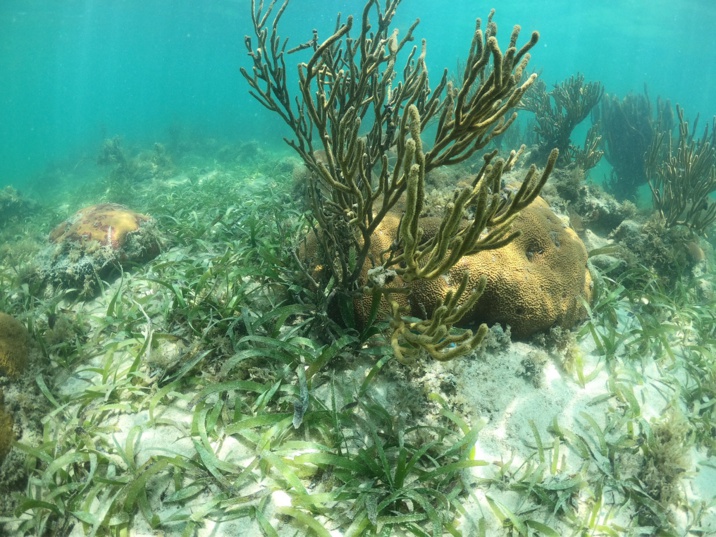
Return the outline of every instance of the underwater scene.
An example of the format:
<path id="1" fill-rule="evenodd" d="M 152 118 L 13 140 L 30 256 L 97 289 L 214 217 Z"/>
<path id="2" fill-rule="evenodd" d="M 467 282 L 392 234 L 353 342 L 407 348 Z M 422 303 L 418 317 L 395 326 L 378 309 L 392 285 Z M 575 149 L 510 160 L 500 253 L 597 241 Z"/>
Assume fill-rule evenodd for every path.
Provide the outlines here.
<path id="1" fill-rule="evenodd" d="M 2 0 L 0 15 L 0 536 L 381 536 L 716 536 L 716 70 L 716 5 L 704 0 L 502 1 L 352 0 Z"/>

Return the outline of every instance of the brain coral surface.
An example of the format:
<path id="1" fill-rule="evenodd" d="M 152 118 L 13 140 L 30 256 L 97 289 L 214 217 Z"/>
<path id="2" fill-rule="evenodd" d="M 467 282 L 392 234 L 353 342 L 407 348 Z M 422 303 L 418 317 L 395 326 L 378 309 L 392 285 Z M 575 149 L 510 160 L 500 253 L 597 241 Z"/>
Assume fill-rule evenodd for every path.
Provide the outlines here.
<path id="1" fill-rule="evenodd" d="M 592 284 L 587 264 L 586 248 L 575 232 L 562 221 L 542 198 L 538 199 L 521 211 L 513 223 L 513 229 L 521 232 L 520 236 L 501 248 L 483 251 L 463 258 L 448 272 L 435 280 L 417 280 L 407 284 L 398 278 L 391 284 L 397 287 L 408 285 L 410 292 L 406 295 L 396 295 L 396 299 L 415 317 L 424 318 L 431 315 L 450 289 L 456 289 L 467 272 L 470 288 L 476 286 L 482 276 L 488 281 L 485 290 L 473 309 L 464 316 L 462 325 L 473 326 L 481 323 L 510 325 L 514 337 L 524 338 L 554 326 L 571 327 L 586 315 L 583 301 L 590 301 Z M 387 217 L 375 234 L 372 248 L 377 258 L 396 238 L 399 218 Z M 372 298 L 367 296 L 355 301 L 356 313 L 359 320 L 366 320 Z M 421 219 L 421 226 L 428 232 L 437 225 L 437 219 Z M 384 303 L 380 310 L 385 313 L 389 308 Z"/>
<path id="2" fill-rule="evenodd" d="M 55 243 L 69 242 L 74 243 L 86 243 L 94 241 L 103 246 L 108 246 L 115 250 L 119 250 L 125 243 L 129 234 L 139 231 L 142 225 L 151 221 L 150 217 L 135 212 L 119 204 L 106 203 L 90 206 L 82 209 L 69 219 L 58 226 L 50 233 L 50 240 Z"/>

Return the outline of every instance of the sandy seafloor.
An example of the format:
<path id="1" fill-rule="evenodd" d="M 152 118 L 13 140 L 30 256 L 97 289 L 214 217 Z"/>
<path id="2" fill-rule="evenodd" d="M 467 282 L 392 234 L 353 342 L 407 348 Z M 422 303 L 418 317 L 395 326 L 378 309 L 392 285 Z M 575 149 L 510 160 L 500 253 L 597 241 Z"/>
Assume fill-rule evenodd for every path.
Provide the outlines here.
<path id="1" fill-rule="evenodd" d="M 423 401 L 427 423 L 437 414 L 428 394 L 438 394 L 473 427 L 481 426 L 472 457 L 487 464 L 464 471 L 464 479 L 473 485 L 462 501 L 465 513 L 458 525 L 463 535 L 507 535 L 519 533 L 494 514 L 496 504 L 552 527 L 561 535 L 574 535 L 576 530 L 529 496 L 506 485 L 524 470 L 524 464 L 542 465 L 543 482 L 560 491 L 559 484 L 578 477 L 582 482 L 570 500 L 571 511 L 584 520 L 592 518 L 618 535 L 621 527 L 626 535 L 648 535 L 648 529 L 634 531 L 634 503 L 626 502 L 616 489 L 605 495 L 605 503 L 593 510 L 593 480 L 608 461 L 593 448 L 591 461 L 585 461 L 564 441 L 555 443 L 554 426 L 595 439 L 587 415 L 601 428 L 627 404 L 614 394 L 614 383 L 628 383 L 641 409 L 641 419 L 646 422 L 659 421 L 673 404 L 675 387 L 684 376 L 678 345 L 674 347 L 675 356 L 644 356 L 640 363 L 618 363 L 609 368 L 588 334 L 576 340 L 569 351 L 582 361 L 584 386 L 574 368 L 565 367 L 564 353 L 550 345 L 507 341 L 498 329 L 489 338 L 491 343 L 469 356 L 445 364 L 423 360 L 413 367 L 396 365 L 390 374 L 384 369 L 374 381 L 376 397 L 385 398 L 387 407 L 397 384 L 409 383 Z M 141 466 L 155 454 L 171 452 L 191 457 L 196 453 L 191 437 L 194 393 L 171 393 L 153 405 L 122 405 L 121 399 L 106 413 L 102 426 L 117 448 L 125 445 L 130 434 L 134 440 L 135 465 Z M 683 460 L 687 462 L 678 485 L 683 504 L 701 505 L 698 532 L 686 533 L 693 521 L 682 507 L 670 508 L 670 516 L 680 535 L 716 535 L 716 458 L 692 445 Z M 115 376 L 120 377 L 136 362 L 136 345 L 127 345 L 77 361 L 70 370 L 54 370 L 61 381 L 53 395 L 58 401 L 69 400 L 84 391 L 98 390 Z M 182 508 L 198 514 L 198 536 L 262 535 L 259 524 L 249 516 L 223 521 L 202 511 L 212 500 L 212 487 L 180 504 L 162 502 L 167 482 L 153 482 L 148 492 L 149 506 L 163 519 Z M 121 285 L 137 298 L 159 292 L 131 270 L 110 284 L 101 295 L 89 301 L 59 304 L 66 313 L 80 314 L 89 321 L 88 339 L 93 339 Z M 270 497 L 262 511 L 280 536 L 305 534 L 277 511 L 291 505 L 291 497 L 265 474 L 248 487 L 234 492 L 243 496 Z M 256 454 L 229 435 L 211 444 L 218 459 L 239 467 L 253 460 Z M 6 406 L 12 409 L 39 372 L 50 375 L 36 344 L 32 354 L 36 363 L 20 382 L 5 385 Z M 138 370 L 148 373 L 151 361 L 177 361 L 187 349 L 169 339 L 156 339 Z M 182 535 L 182 527 L 153 530 L 139 512 L 132 519 L 129 536 Z M 365 357 L 347 366 L 343 363 L 338 373 L 343 383 L 360 383 L 373 363 Z M 23 445 L 36 445 L 42 442 L 39 428 L 28 423 L 30 416 L 16 416 Z M 168 262 L 188 254 L 176 244 L 147 265 Z M 4 534 L 14 536 L 19 520 L 3 519 Z M 161 327 L 162 318 L 154 318 L 134 330 L 147 331 Z M 157 185 L 167 189 L 186 180 L 180 173 Z M 202 168 L 199 179 L 209 182 L 221 174 L 216 170 Z M 70 536 L 87 534 L 88 525 L 76 524 L 68 528 Z M 71 407 L 42 417 L 43 422 L 58 420 L 57 415 L 72 415 Z M 626 310 L 618 309 L 622 330 L 629 330 L 630 319 Z M 544 450 L 544 462 L 536 454 L 535 430 L 540 435 Z M 96 500 L 87 506 L 89 512 L 102 513 L 103 505 Z M 326 523 L 331 535 L 340 536 L 345 529 Z M 79 425 L 58 423 L 48 428 L 57 431 Z M 116 452 L 111 455 L 119 469 L 127 464 Z M 552 461 L 556 444 L 560 446 L 557 461 Z M 610 532 L 596 530 L 588 535 L 606 535 Z M 63 209 L 68 215 L 78 207 L 69 206 Z M 123 334 L 106 335 L 120 342 Z M 311 479 L 305 478 L 304 485 L 310 489 Z M 101 371 L 111 371 L 109 380 Z M 17 453 L 7 460 L 18 461 Z M 625 458 L 619 464 L 629 466 Z M 481 518 L 485 526 L 478 530 Z"/>

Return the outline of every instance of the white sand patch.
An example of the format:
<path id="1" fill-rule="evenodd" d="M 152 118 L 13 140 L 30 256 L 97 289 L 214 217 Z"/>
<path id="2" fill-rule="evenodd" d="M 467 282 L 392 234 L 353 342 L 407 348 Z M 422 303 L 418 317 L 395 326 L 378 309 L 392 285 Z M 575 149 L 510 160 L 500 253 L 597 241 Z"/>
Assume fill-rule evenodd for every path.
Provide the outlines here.
<path id="1" fill-rule="evenodd" d="M 706 513 L 700 525 L 705 535 L 716 535 L 716 509 L 713 504 L 716 504 L 716 457 L 707 455 L 704 451 L 692 449 L 692 457 L 696 474 L 688 483 L 686 490 L 686 495 L 687 501 L 694 505 L 703 505 Z"/>
<path id="2" fill-rule="evenodd" d="M 667 356 L 645 357 L 641 363 L 614 363 L 610 373 L 603 357 L 597 357 L 591 338 L 585 338 L 577 347 L 586 382 L 582 387 L 574 370 L 566 370 L 560 358 L 533 344 L 517 343 L 447 363 L 423 362 L 424 376 L 415 380 L 411 396 L 428 405 L 425 394 L 437 393 L 474 427 L 483 422 L 475 445 L 473 459 L 488 463 L 465 472 L 474 489 L 462 502 L 467 514 L 461 522 L 465 535 L 474 534 L 476 521 L 484 518 L 488 535 L 503 535 L 505 531 L 490 502 L 546 523 L 566 536 L 575 531 L 524 492 L 517 492 L 506 485 L 529 466 L 541 466 L 543 482 L 560 484 L 570 479 L 585 480 L 571 499 L 570 509 L 580 518 L 587 518 L 594 501 L 591 479 L 596 466 L 612 464 L 593 448 L 589 465 L 564 439 L 557 441 L 557 429 L 595 439 L 589 420 L 603 430 L 615 409 L 630 405 L 614 396 L 614 382 L 628 387 L 639 407 L 639 419 L 646 424 L 663 418 L 666 409 L 678 399 L 674 384 L 688 379 L 677 358 Z M 153 345 L 143 347 L 142 340 L 161 328 L 164 320 L 158 316 L 134 323 L 132 336 L 103 332 L 111 300 L 131 281 L 132 300 L 155 300 L 152 287 L 126 273 L 124 283 L 117 279 L 96 301 L 66 306 L 81 311 L 91 324 L 90 332 L 97 340 L 92 356 L 84 359 L 73 371 L 66 371 L 57 391 L 58 398 L 70 398 L 84 392 L 103 393 L 104 386 L 125 380 L 140 351 L 137 386 L 121 385 L 128 395 L 112 399 L 112 408 L 102 424 L 113 450 L 106 455 L 119 473 L 129 470 L 121 452 L 131 452 L 133 467 L 142 467 L 161 457 L 176 457 L 188 466 L 195 465 L 208 486 L 180 501 L 170 499 L 178 492 L 170 470 L 148 479 L 146 490 L 150 509 L 165 523 L 175 517 L 189 517 L 199 536 L 262 535 L 258 522 L 249 515 L 248 507 L 257 507 L 281 537 L 296 534 L 297 528 L 287 523 L 279 509 L 295 507 L 291 491 L 279 489 L 281 480 L 274 480 L 276 469 L 256 469 L 260 454 L 247 441 L 215 431 L 204 448 L 225 467 L 224 484 L 212 479 L 196 449 L 201 441 L 194 424 L 197 403 L 210 407 L 221 402 L 217 393 L 196 402 L 196 393 L 170 392 L 148 404 L 159 388 L 154 371 L 180 366 L 189 350 L 201 342 L 166 338 L 153 339 Z M 683 485 L 686 503 L 703 506 L 702 530 L 716 532 L 716 459 L 692 448 L 688 468 L 684 469 Z M 336 376 L 336 407 L 355 402 L 351 398 L 374 363 L 364 357 Z M 386 368 L 373 379 L 370 395 L 387 409 L 393 408 L 397 383 Z M 628 528 L 635 514 L 631 506 L 609 511 L 623 499 L 614 493 L 598 512 L 599 521 Z M 158 535 L 138 509 L 134 509 L 130 536 Z M 298 447 L 276 452 L 286 463 L 293 463 L 296 456 L 314 451 Z M 177 537 L 185 531 L 185 523 L 161 526 L 162 535 Z M 314 467 L 296 472 L 307 491 L 311 492 Z M 331 402 L 331 383 L 324 383 L 312 395 Z M 622 331 L 635 328 L 634 320 L 621 311 L 618 315 Z M 678 528 L 687 528 L 691 522 L 682 511 L 672 512 Z M 236 510 L 228 513 L 216 498 L 236 500 Z M 159 261 L 177 259 L 186 254 L 177 249 L 165 253 Z M 420 377 L 416 370 L 396 366 L 399 375 Z M 333 537 L 342 537 L 344 528 L 334 528 L 324 521 Z M 539 461 L 535 430 L 541 440 L 544 461 Z M 246 469 L 253 479 L 239 481 L 236 476 Z M 180 487 L 191 486 L 196 476 L 182 479 Z M 84 528 L 78 523 L 70 535 L 83 535 Z M 97 500 L 89 508 L 100 514 L 103 508 Z M 558 445 L 559 460 L 552 461 L 554 446 Z M 426 407 L 425 420 L 429 422 L 431 409 Z M 104 395 L 97 398 L 96 405 L 104 403 Z"/>

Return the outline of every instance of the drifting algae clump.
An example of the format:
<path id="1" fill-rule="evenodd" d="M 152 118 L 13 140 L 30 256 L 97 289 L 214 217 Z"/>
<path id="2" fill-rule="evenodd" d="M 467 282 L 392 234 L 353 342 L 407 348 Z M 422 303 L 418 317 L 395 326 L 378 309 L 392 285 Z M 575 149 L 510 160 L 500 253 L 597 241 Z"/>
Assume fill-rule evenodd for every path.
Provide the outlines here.
<path id="1" fill-rule="evenodd" d="M 663 505 L 674 505 L 682 498 L 681 480 L 685 473 L 691 466 L 689 451 L 692 428 L 681 412 L 670 408 L 661 419 L 657 420 L 651 424 L 651 433 L 648 437 L 644 449 L 647 456 L 639 476 L 650 496 L 657 499 Z"/>

